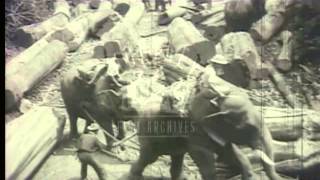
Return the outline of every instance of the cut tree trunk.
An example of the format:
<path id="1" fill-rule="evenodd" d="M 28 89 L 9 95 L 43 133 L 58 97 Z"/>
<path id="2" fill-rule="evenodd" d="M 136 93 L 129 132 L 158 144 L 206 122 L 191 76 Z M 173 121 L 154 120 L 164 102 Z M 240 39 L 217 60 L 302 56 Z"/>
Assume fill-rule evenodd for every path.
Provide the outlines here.
<path id="1" fill-rule="evenodd" d="M 224 9 L 224 5 L 223 4 L 219 5 L 221 4 L 215 6 L 209 10 L 209 14 L 210 16 L 201 15 L 199 18 L 193 18 L 193 23 L 197 24 L 198 27 L 204 30 L 204 36 L 210 40 L 215 42 L 216 43 L 220 41 L 220 40 L 227 31 L 225 17 Z"/>
<path id="2" fill-rule="evenodd" d="M 192 23 L 185 20 L 179 17 L 180 18 L 175 18 L 169 26 L 168 31 L 169 43 L 170 41 L 171 46 L 175 49 L 176 53 L 180 53 L 185 55 L 193 60 L 198 63 L 204 66 L 208 64 L 208 60 L 213 57 L 215 53 L 215 49 L 213 43 L 211 43 L 208 39 L 204 38 L 200 32 L 196 29 Z"/>
<path id="3" fill-rule="evenodd" d="M 229 33 L 227 34 L 222 38 L 220 43 L 216 45 L 217 53 L 218 54 L 220 54 L 226 57 L 227 61 L 231 62 L 235 60 L 240 60 L 244 61 L 249 71 L 249 75 L 251 80 L 254 80 L 267 79 L 268 75 L 268 71 L 264 64 L 262 63 L 261 58 L 257 51 L 256 47 L 253 40 L 249 34 L 245 32 L 238 32 L 234 33 Z"/>
<path id="4" fill-rule="evenodd" d="M 264 117 L 264 121 L 270 130 L 272 135 L 275 140 L 284 141 L 290 141 L 297 140 L 301 138 L 306 138 L 304 139 L 316 141 L 319 140 L 320 134 L 320 115 L 313 111 L 304 109 L 296 108 L 293 109 L 289 108 L 284 108 L 262 107 L 255 107 L 260 110 Z"/>
<path id="5" fill-rule="evenodd" d="M 283 13 L 279 12 L 275 12 L 273 13 L 269 13 L 265 15 L 257 22 L 251 27 L 250 32 L 251 36 L 256 40 L 260 42 L 265 43 L 269 42 L 271 38 L 275 36 L 278 32 L 280 32 L 285 22 L 285 17 Z"/>
<path id="6" fill-rule="evenodd" d="M 42 79 L 60 64 L 63 60 L 66 55 L 67 47 L 65 43 L 55 40 L 48 43 L 45 39 L 41 39 L 38 43 L 35 44 L 8 63 L 6 65 L 6 85 L 5 89 L 6 107 L 6 111 L 15 106 L 19 101 L 25 92 L 29 90 L 37 83 Z"/>
<path id="7" fill-rule="evenodd" d="M 277 59 L 276 60 L 275 64 L 278 69 L 286 72 L 290 70 L 292 66 L 291 57 L 292 59 L 292 50 L 293 46 L 292 45 L 293 41 L 292 43 L 293 39 L 292 34 L 290 31 L 284 31 L 281 33 L 282 43 L 282 48 L 280 53 Z"/>
<path id="8" fill-rule="evenodd" d="M 161 14 L 160 15 L 158 18 L 158 25 L 168 25 L 174 18 L 178 17 L 182 17 L 188 12 L 186 8 L 183 8 L 179 6 L 173 6 L 168 9 L 168 10 Z"/>
<path id="9" fill-rule="evenodd" d="M 52 39 L 56 39 L 66 43 L 68 45 L 69 49 L 70 52 L 74 51 L 79 48 L 79 47 L 85 39 L 87 36 L 90 30 L 95 28 L 96 24 L 103 21 L 113 14 L 113 11 L 110 9 L 105 9 L 101 7 L 106 7 L 101 5 L 97 12 L 87 13 L 80 16 L 73 20 L 62 29 L 54 32 L 51 37 Z M 109 4 L 111 2 L 104 2 Z M 110 7 L 112 6 L 107 6 Z"/>
<path id="10" fill-rule="evenodd" d="M 71 16 L 70 13 L 69 8 L 70 8 L 68 4 L 65 0 L 58 0 L 55 4 L 55 11 L 53 15 L 48 19 L 40 23 L 24 26 L 18 29 L 15 34 L 15 43 L 18 45 L 26 48 L 30 46 L 42 37 L 46 35 L 48 33 L 54 30 L 56 30 L 63 27 L 68 23 Z"/>
<path id="11" fill-rule="evenodd" d="M 74 8 L 73 13 L 75 17 L 77 17 L 81 15 L 87 13 L 92 11 L 90 10 L 88 4 L 84 3 L 80 3 Z"/>
<path id="12" fill-rule="evenodd" d="M 45 159 L 52 152 L 54 147 L 62 140 L 65 121 L 65 116 L 57 113 L 54 109 L 46 107 L 35 107 L 20 117 L 6 124 L 6 135 L 5 139 L 6 145 L 5 151 L 6 157 L 6 179 L 28 179 Z"/>
<path id="13" fill-rule="evenodd" d="M 195 79 L 198 77 L 199 73 L 203 71 L 204 68 L 200 65 L 184 55 L 180 54 L 175 54 L 172 59 L 163 61 L 163 68 L 164 74 L 168 83 L 172 83 L 179 80 L 180 79 L 186 79 L 191 78 Z"/>
<path id="14" fill-rule="evenodd" d="M 284 78 L 270 62 L 265 62 L 266 67 L 267 67 L 269 72 L 269 76 L 275 85 L 277 89 L 287 102 L 291 107 L 295 107 L 295 105 L 300 105 L 298 104 L 297 104 L 295 100 L 296 100 L 295 96 L 289 88 L 289 87 L 286 83 L 286 82 Z"/>

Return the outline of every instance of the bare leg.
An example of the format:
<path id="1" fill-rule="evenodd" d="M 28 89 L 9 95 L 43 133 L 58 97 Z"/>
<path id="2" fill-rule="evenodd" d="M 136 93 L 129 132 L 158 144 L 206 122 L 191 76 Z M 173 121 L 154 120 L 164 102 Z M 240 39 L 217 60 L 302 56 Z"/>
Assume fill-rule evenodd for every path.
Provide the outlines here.
<path id="1" fill-rule="evenodd" d="M 171 155 L 171 162 L 172 160 L 170 171 L 172 180 L 181 180 L 185 179 L 183 177 L 182 169 L 184 154 L 180 154 L 182 155 Z"/>

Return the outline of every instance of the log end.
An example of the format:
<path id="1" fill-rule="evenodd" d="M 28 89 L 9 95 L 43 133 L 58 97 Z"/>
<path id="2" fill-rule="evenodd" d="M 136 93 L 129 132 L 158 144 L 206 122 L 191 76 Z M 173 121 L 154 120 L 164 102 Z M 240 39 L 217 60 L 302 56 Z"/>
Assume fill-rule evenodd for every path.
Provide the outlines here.
<path id="1" fill-rule="evenodd" d="M 105 48 L 102 46 L 96 46 L 94 49 L 93 56 L 91 57 L 96 58 L 105 58 L 106 56 L 105 52 Z"/>
<path id="2" fill-rule="evenodd" d="M 159 15 L 158 20 L 158 25 L 167 25 L 171 22 L 172 18 L 171 20 L 167 13 L 163 13 Z"/>
<path id="3" fill-rule="evenodd" d="M 89 3 L 89 7 L 92 9 L 98 9 L 100 5 L 101 1 L 100 3 L 100 0 L 91 0 Z"/>
<path id="4" fill-rule="evenodd" d="M 283 72 L 287 72 L 291 69 L 292 65 L 292 63 L 289 59 L 279 58 L 281 59 L 277 59 L 275 62 L 275 66 L 277 67 L 277 69 Z"/>
<path id="5" fill-rule="evenodd" d="M 130 5 L 126 3 L 121 3 L 117 4 L 115 8 L 113 9 L 121 15 L 121 16 L 125 16 L 128 11 L 129 11 L 130 7 Z"/>
<path id="6" fill-rule="evenodd" d="M 14 39 L 14 43 L 19 46 L 22 47 L 27 48 L 31 46 L 36 40 L 32 35 L 32 34 L 27 32 L 22 29 L 18 29 L 15 34 Z"/>
<path id="7" fill-rule="evenodd" d="M 184 54 L 186 56 L 203 66 L 206 66 L 208 63 L 209 59 L 211 59 L 216 53 L 215 48 L 212 42 L 206 40 L 196 43 L 192 44 L 192 45 L 181 49 L 178 53 Z"/>

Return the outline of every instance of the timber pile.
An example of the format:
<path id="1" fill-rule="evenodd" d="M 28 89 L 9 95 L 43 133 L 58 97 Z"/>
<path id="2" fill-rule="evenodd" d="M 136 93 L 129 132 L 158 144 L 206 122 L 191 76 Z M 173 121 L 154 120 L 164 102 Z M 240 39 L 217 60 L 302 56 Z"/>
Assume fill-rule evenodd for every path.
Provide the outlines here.
<path id="1" fill-rule="evenodd" d="M 67 48 L 66 44 L 60 41 L 55 40 L 48 42 L 45 37 L 36 43 L 6 64 L 5 85 L 5 106 L 6 111 L 12 109 L 20 100 L 24 94 L 31 89 L 34 85 L 40 81 L 60 64 L 61 64 L 67 53 Z"/>
<path id="2" fill-rule="evenodd" d="M 54 3 L 55 9 L 55 11 L 52 17 L 40 23 L 24 26 L 20 28 L 16 31 L 15 37 L 15 41 L 17 45 L 21 46 L 26 48 L 30 46 L 42 37 L 46 35 L 48 33 L 63 27 L 68 23 L 71 17 L 70 8 L 67 1 L 63 0 L 59 0 Z"/>
<path id="3" fill-rule="evenodd" d="M 246 92 L 252 81 L 270 78 L 291 107 L 297 107 L 294 95 L 288 87 L 286 80 L 276 68 L 282 71 L 289 71 L 292 66 L 292 32 L 282 30 L 288 17 L 285 6 L 284 10 L 278 10 L 278 1 L 268 0 L 265 8 L 267 13 L 262 15 L 254 10 L 255 5 L 247 1 L 243 4 L 232 5 L 233 3 L 215 5 L 208 10 L 200 10 L 183 6 L 173 6 L 164 13 L 160 15 L 157 24 L 168 25 L 167 33 L 170 45 L 175 53 L 157 59 L 160 67 L 158 71 L 150 70 L 145 66 L 135 71 L 127 70 L 118 76 L 131 82 L 122 93 L 140 112 L 144 112 L 144 107 L 156 102 L 160 105 L 164 97 L 174 97 L 175 104 L 168 104 L 172 106 L 174 111 L 183 116 L 187 115 L 186 108 L 190 97 L 196 84 L 204 81 L 221 93 L 237 89 L 242 92 Z M 119 64 L 104 58 L 112 58 L 121 54 L 130 68 L 130 60 L 142 59 L 142 54 L 140 46 L 141 40 L 136 27 L 144 13 L 144 4 L 126 0 L 115 0 L 112 11 L 111 3 L 104 1 L 94 0 L 89 4 L 79 3 L 73 12 L 76 17 L 59 29 L 48 32 L 43 37 L 6 65 L 6 110 L 18 104 L 23 95 L 61 63 L 68 51 L 76 51 L 89 35 L 99 38 L 101 45 L 94 47 L 94 59 L 87 60 L 88 66 L 78 69 L 83 76 L 92 76 L 97 68 L 91 68 L 100 63 L 109 65 L 110 71 L 114 68 L 120 68 Z M 277 170 L 284 175 L 295 176 L 312 172 L 320 166 L 319 156 L 320 136 L 320 115 L 313 111 L 304 109 L 286 109 L 258 106 L 259 110 L 274 139 L 275 163 Z M 60 141 L 65 119 L 49 108 L 36 107 L 7 126 L 6 140 L 7 144 L 6 155 L 11 157 L 10 152 L 14 151 L 18 156 L 12 157 L 6 170 L 8 179 L 18 179 L 28 177 L 52 150 L 56 143 Z M 280 53 L 273 62 L 263 61 L 256 47 L 255 41 L 267 43 L 279 33 L 283 45 Z M 261 170 L 260 166 L 261 155 L 246 148 L 241 149 L 247 153 L 257 170 Z M 235 179 L 240 179 L 221 163 L 217 163 L 219 176 Z M 219 64 L 223 69 L 224 73 L 219 72 L 219 66 L 213 59 L 220 56 L 226 60 L 226 64 Z M 249 32 L 229 32 L 237 29 L 244 29 Z M 151 71 L 155 76 L 147 74 Z M 35 134 L 29 133 L 31 128 Z M 261 16 L 260 20 L 254 19 Z M 155 61 L 156 58 L 149 58 Z M 134 58 L 138 54 L 139 58 Z"/>
<path id="4" fill-rule="evenodd" d="M 55 146 L 62 140 L 64 127 L 65 123 L 65 117 L 62 115 L 57 113 L 54 109 L 46 107 L 36 107 L 23 115 L 11 122 L 6 125 L 6 134 L 5 138 L 6 144 L 5 152 L 8 159 L 6 162 L 6 179 L 25 179 L 29 177 L 50 154 Z"/>
<path id="5" fill-rule="evenodd" d="M 208 60 L 213 57 L 215 53 L 215 49 L 213 43 L 208 40 L 209 39 L 204 38 L 202 34 L 192 25 L 192 23 L 185 20 L 181 18 L 175 18 L 169 26 L 168 29 L 168 36 L 170 44 L 174 49 L 176 53 L 180 53 L 190 58 L 196 62 L 202 65 L 206 65 L 208 64 Z"/>
<path id="6" fill-rule="evenodd" d="M 91 30 L 96 29 L 96 25 L 104 21 L 110 16 L 114 14 L 113 10 L 111 10 L 111 6 L 110 2 L 105 1 L 100 5 L 98 10 L 96 11 L 98 12 L 86 13 L 81 15 L 75 19 L 73 20 L 62 29 L 56 31 L 52 34 L 51 39 L 56 39 L 66 43 L 69 47 L 69 51 L 74 51 L 80 46 L 87 36 L 90 31 Z"/>

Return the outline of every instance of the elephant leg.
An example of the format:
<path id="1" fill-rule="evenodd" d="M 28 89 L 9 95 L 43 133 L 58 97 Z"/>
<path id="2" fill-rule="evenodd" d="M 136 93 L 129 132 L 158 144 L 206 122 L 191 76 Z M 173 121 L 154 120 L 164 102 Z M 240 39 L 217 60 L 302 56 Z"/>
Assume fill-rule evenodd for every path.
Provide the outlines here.
<path id="1" fill-rule="evenodd" d="M 78 138 L 79 135 L 78 132 L 77 122 L 78 116 L 70 110 L 67 109 L 68 114 L 70 123 L 70 137 L 71 139 L 76 138 Z"/>
<path id="2" fill-rule="evenodd" d="M 234 165 L 241 170 L 243 180 L 253 180 L 254 178 L 255 172 L 254 174 L 253 169 L 249 160 L 241 151 L 235 144 L 231 144 L 227 146 L 224 152 L 224 159 L 226 162 L 227 163 L 234 166 Z"/>
<path id="3" fill-rule="evenodd" d="M 198 167 L 203 180 L 212 180 L 216 179 L 215 172 L 215 158 L 213 153 L 205 148 L 200 146 L 196 146 L 191 148 L 190 147 L 189 154 L 195 163 Z"/>
<path id="4" fill-rule="evenodd" d="M 177 155 L 171 155 L 171 166 L 170 171 L 172 180 L 182 180 L 184 179 L 182 171 L 183 162 L 184 154 L 181 154 Z"/>
<path id="5" fill-rule="evenodd" d="M 111 135 L 114 136 L 113 126 L 112 125 L 112 121 L 107 121 L 109 122 L 105 122 L 103 127 L 104 127 L 107 132 Z M 111 150 L 113 145 L 114 141 L 112 138 L 105 134 L 106 142 L 107 146 L 107 150 Z"/>
<path id="6" fill-rule="evenodd" d="M 142 179 L 142 175 L 144 170 L 147 165 L 151 164 L 157 160 L 158 156 L 156 153 L 152 152 L 152 149 L 148 147 L 141 147 L 140 152 L 139 159 L 131 166 L 130 173 L 130 180 L 140 180 Z"/>

